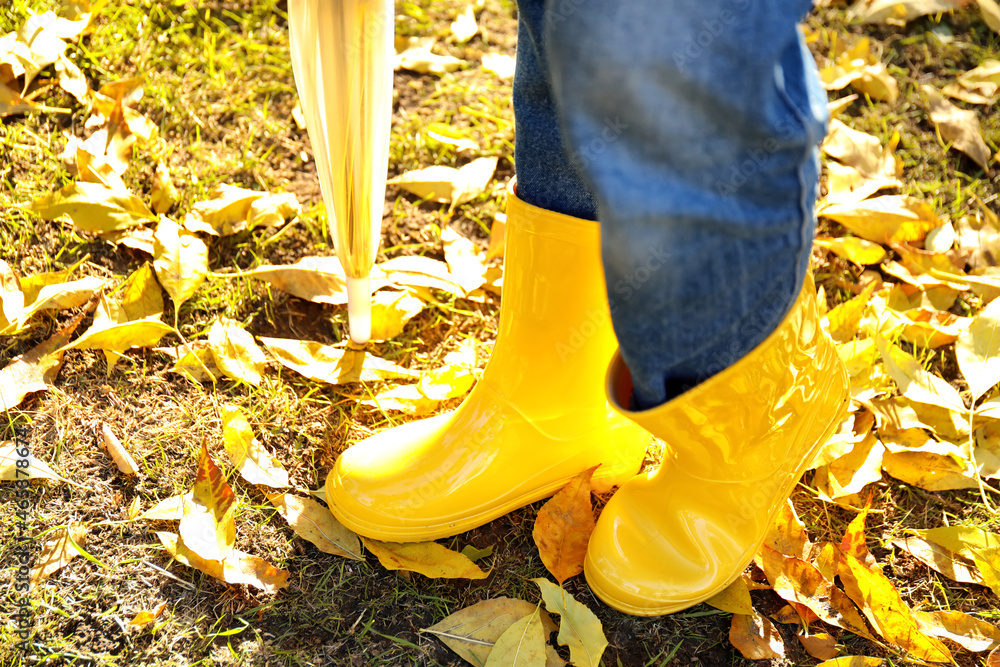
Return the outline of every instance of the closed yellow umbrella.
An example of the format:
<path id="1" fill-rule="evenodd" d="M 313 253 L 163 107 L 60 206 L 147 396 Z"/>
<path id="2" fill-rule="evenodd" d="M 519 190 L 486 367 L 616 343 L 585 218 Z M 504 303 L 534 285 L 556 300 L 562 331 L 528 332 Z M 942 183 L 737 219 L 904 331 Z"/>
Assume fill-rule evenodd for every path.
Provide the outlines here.
<path id="1" fill-rule="evenodd" d="M 378 250 L 387 171 L 392 93 L 393 2 L 385 0 L 288 0 L 288 11 L 293 71 L 312 146 L 335 249 L 347 277 L 348 315 L 351 341 L 363 345 L 369 341 L 371 326 L 371 297 L 370 274 Z"/>

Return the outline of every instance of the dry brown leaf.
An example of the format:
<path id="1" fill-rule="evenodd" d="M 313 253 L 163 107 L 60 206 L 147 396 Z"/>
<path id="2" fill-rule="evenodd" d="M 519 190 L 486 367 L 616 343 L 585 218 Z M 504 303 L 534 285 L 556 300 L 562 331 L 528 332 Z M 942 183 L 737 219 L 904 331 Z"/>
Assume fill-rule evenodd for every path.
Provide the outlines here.
<path id="1" fill-rule="evenodd" d="M 561 585 L 565 580 L 582 572 L 589 539 L 595 525 L 590 486 L 591 479 L 598 465 L 576 475 L 539 510 L 534 526 L 532 535 L 543 563 Z"/>
<path id="2" fill-rule="evenodd" d="M 286 493 L 278 495 L 267 494 L 269 499 L 296 534 L 310 542 L 323 552 L 340 556 L 355 560 L 364 560 L 358 536 L 342 525 L 332 514 L 329 509 L 312 499 Z"/>
<path id="3" fill-rule="evenodd" d="M 175 314 L 182 304 L 189 299 L 204 281 L 208 273 L 208 249 L 204 242 L 193 234 L 183 229 L 176 222 L 162 215 L 154 235 L 154 267 L 158 280 L 174 302 Z"/>
<path id="4" fill-rule="evenodd" d="M 259 387 L 267 361 L 263 352 L 255 343 L 252 335 L 245 330 L 235 321 L 219 317 L 213 324 L 208 333 L 208 340 L 212 356 L 222 373 L 233 380 L 245 382 Z"/>
<path id="5" fill-rule="evenodd" d="M 343 384 L 355 382 L 370 382 L 390 379 L 419 378 L 420 374 L 374 356 L 366 351 L 335 347 L 316 342 L 262 337 L 261 341 L 266 349 L 283 365 L 313 380 L 333 384 Z"/>
<path id="6" fill-rule="evenodd" d="M 104 445 L 116 465 L 123 474 L 128 475 L 136 475 L 139 470 L 138 465 L 107 423 L 102 423 L 102 432 Z"/>
<path id="7" fill-rule="evenodd" d="M 289 571 L 276 568 L 265 560 L 234 548 L 224 561 L 206 559 L 189 549 L 176 533 L 156 531 L 156 534 L 171 556 L 183 564 L 201 571 L 215 578 L 230 584 L 244 584 L 253 586 L 270 594 L 288 586 Z"/>
<path id="8" fill-rule="evenodd" d="M 244 479 L 253 484 L 262 484 L 276 489 L 287 488 L 289 484 L 288 474 L 276 457 L 272 454 L 255 438 L 252 428 L 243 411 L 237 405 L 222 405 L 221 411 L 224 445 L 227 452 L 234 465 Z"/>
<path id="9" fill-rule="evenodd" d="M 729 635 L 730 642 L 745 657 L 752 660 L 762 660 L 783 657 L 785 650 L 784 644 L 780 634 L 774 626 L 767 618 L 755 613 L 751 615 L 737 614 L 733 615 Z"/>
<path id="10" fill-rule="evenodd" d="M 436 542 L 410 543 L 405 544 L 384 542 L 362 537 L 365 547 L 374 554 L 385 568 L 391 570 L 401 570 L 417 572 L 431 578 L 449 578 L 482 579 L 487 577 L 488 573 L 481 570 L 463 554 L 450 550 Z"/>
<path id="11" fill-rule="evenodd" d="M 991 158 L 991 151 L 982 138 L 982 132 L 978 118 L 974 111 L 960 109 L 949 102 L 931 86 L 925 84 L 920 86 L 921 91 L 929 98 L 929 111 L 931 118 L 943 140 L 967 155 L 984 170 L 988 170 L 988 164 Z"/>
<path id="12" fill-rule="evenodd" d="M 226 481 L 221 470 L 215 463 L 202 442 L 198 472 L 192 491 L 191 500 L 185 500 L 183 514 L 178 531 L 185 547 L 206 560 L 222 561 L 232 552 L 235 541 L 235 527 L 234 516 L 237 504 L 236 496 Z"/>
<path id="13" fill-rule="evenodd" d="M 82 548 L 87 538 L 88 530 L 86 526 L 79 524 L 72 524 L 67 527 L 60 528 L 53 532 L 52 539 L 46 541 L 31 570 L 29 577 L 31 585 L 36 585 L 43 581 L 62 568 L 79 555 L 79 552 L 73 543 Z"/>

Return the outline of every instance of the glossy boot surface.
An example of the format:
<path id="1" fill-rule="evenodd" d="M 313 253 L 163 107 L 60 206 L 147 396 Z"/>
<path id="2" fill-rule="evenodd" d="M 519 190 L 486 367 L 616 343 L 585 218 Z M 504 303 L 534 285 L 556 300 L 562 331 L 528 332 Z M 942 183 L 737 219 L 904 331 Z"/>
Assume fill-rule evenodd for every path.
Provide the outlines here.
<path id="1" fill-rule="evenodd" d="M 327 481 L 327 496 L 331 510 L 342 523 L 359 534 L 387 541 L 423 541 L 459 534 L 554 493 L 573 476 L 594 465 L 602 464 L 594 478 L 597 488 L 620 484 L 637 473 L 650 439 L 649 434 L 610 408 L 603 389 L 604 372 L 615 348 L 600 261 L 598 224 L 547 211 L 522 202 L 511 192 L 508 198 L 504 285 L 497 342 L 481 379 L 456 411 L 385 430 L 349 448 L 339 458 Z"/>
<path id="2" fill-rule="evenodd" d="M 737 579 L 759 548 L 777 509 L 789 496 L 816 448 L 823 444 L 843 418 L 849 399 L 848 375 L 832 343 L 819 326 L 812 280 L 807 278 L 803 291 L 778 329 L 746 357 L 724 371 L 665 404 L 646 411 L 628 411 L 631 383 L 627 368 L 616 353 L 608 372 L 607 386 L 611 402 L 625 415 L 667 443 L 669 449 L 660 468 L 632 479 L 618 490 L 601 514 L 590 541 L 585 566 L 586 579 L 596 594 L 611 607 L 633 615 L 659 615 L 679 611 L 711 597 Z"/>

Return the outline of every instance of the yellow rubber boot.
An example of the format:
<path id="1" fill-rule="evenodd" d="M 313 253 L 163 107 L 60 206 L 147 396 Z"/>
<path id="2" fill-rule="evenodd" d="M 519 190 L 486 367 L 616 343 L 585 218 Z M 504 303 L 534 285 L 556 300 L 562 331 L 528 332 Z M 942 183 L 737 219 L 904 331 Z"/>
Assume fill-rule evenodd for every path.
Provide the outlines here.
<path id="1" fill-rule="evenodd" d="M 607 403 L 603 387 L 604 374 L 616 344 L 610 321 L 600 256 L 598 224 L 537 208 L 517 199 L 512 191 L 508 197 L 504 286 L 498 334 L 492 355 L 480 380 L 457 410 L 383 431 L 349 448 L 339 457 L 327 480 L 327 496 L 332 513 L 347 527 L 364 536 L 398 542 L 430 540 L 462 533 L 555 492 L 576 474 L 599 463 L 596 485 L 607 489 L 637 474 L 651 437 L 643 429 L 618 415 Z"/>
<path id="2" fill-rule="evenodd" d="M 831 341 L 820 329 L 811 277 L 807 279 L 803 291 L 778 329 L 741 361 L 662 406 L 643 411 L 627 411 L 632 390 L 629 371 L 617 353 L 610 366 L 606 383 L 610 399 L 619 411 L 665 441 L 671 450 L 658 470 L 635 477 L 621 487 L 603 510 L 589 544 L 584 573 L 592 589 L 606 604 L 625 613 L 648 616 L 677 612 L 709 598 L 737 579 L 757 551 L 777 510 L 791 493 L 809 460 L 844 418 L 849 397 L 848 374 Z"/>

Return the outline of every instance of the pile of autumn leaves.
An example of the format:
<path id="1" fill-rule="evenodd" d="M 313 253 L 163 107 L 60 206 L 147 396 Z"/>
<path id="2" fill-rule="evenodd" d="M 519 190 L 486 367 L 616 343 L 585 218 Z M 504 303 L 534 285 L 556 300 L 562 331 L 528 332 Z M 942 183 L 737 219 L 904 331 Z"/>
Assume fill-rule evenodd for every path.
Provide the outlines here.
<path id="1" fill-rule="evenodd" d="M 787 652 L 772 622 L 797 624 L 803 648 L 830 667 L 882 664 L 880 659 L 838 655 L 837 627 L 931 663 L 952 659 L 943 639 L 971 651 L 987 651 L 1000 644 L 1000 631 L 989 623 L 957 611 L 926 612 L 908 605 L 865 547 L 864 487 L 888 476 L 928 490 L 980 489 L 989 508 L 988 483 L 1000 478 L 1000 354 L 1000 219 L 981 201 L 962 220 L 942 221 L 925 201 L 880 191 L 902 187 L 902 171 L 893 155 L 898 135 L 887 145 L 834 119 L 825 145 L 827 194 L 818 213 L 843 225 L 854 235 L 816 240 L 818 246 L 864 268 L 853 298 L 824 314 L 824 326 L 835 340 L 852 378 L 853 412 L 812 462 L 808 484 L 826 501 L 861 510 L 840 543 L 811 544 L 790 506 L 781 511 L 750 572 L 708 603 L 733 613 L 731 641 L 747 658 L 774 658 Z M 371 406 L 412 415 L 431 414 L 442 400 L 463 395 L 475 381 L 475 346 L 466 342 L 438 369 L 420 374 L 347 346 L 271 338 L 254 339 L 239 323 L 219 317 L 200 340 L 185 340 L 177 325 L 181 306 L 208 280 L 255 279 L 312 302 L 338 306 L 347 303 L 343 269 L 333 257 L 310 257 L 288 266 L 262 266 L 240 273 L 211 273 L 207 250 L 213 238 L 241 232 L 272 233 L 300 212 L 295 197 L 223 185 L 178 222 L 168 217 L 178 197 L 166 167 L 160 164 L 145 199 L 132 193 L 121 179 L 135 148 L 156 142 L 156 127 L 132 107 L 141 97 L 141 81 L 117 81 L 94 91 L 82 89 L 60 42 L 86 30 L 93 12 L 80 0 L 72 20 L 50 13 L 34 17 L 0 43 L 0 113 L 20 113 L 33 104 L 21 95 L 44 66 L 54 66 L 60 84 L 91 110 L 86 140 L 68 136 L 64 157 L 79 179 L 31 205 L 33 212 L 149 256 L 150 260 L 120 282 L 94 276 L 74 277 L 81 264 L 59 271 L 21 277 L 0 260 L 0 336 L 29 332 L 46 312 L 79 311 L 54 336 L 0 369 L 0 404 L 7 410 L 52 385 L 67 349 L 102 349 L 111 367 L 129 349 L 153 347 L 171 333 L 178 344 L 153 349 L 174 359 L 171 369 L 201 384 L 225 378 L 255 386 L 265 381 L 268 358 L 313 380 L 333 384 L 403 379 L 366 400 Z M 244 480 L 262 490 L 294 532 L 327 553 L 360 560 L 363 544 L 386 567 L 438 577 L 485 578 L 475 561 L 487 555 L 470 548 L 460 554 L 435 543 L 401 545 L 358 539 L 310 496 L 324 493 L 294 487 L 279 460 L 255 438 L 249 417 L 236 405 L 223 405 L 219 414 L 225 453 Z M 556 627 L 548 613 L 561 616 L 557 639 L 577 665 L 597 665 L 606 644 L 598 619 L 559 586 L 537 578 L 543 605 L 504 598 L 482 601 L 427 628 L 472 664 L 564 664 L 546 640 Z M 226 582 L 273 592 L 287 586 L 288 571 L 234 548 L 236 497 L 203 443 L 194 487 L 141 513 L 137 501 L 128 509 L 128 519 L 177 522 L 176 532 L 157 531 L 158 538 L 176 560 Z M 502 272 L 491 260 L 503 253 L 497 237 L 486 254 L 447 227 L 441 234 L 446 261 L 401 256 L 374 267 L 373 340 L 393 339 L 424 308 L 438 302 L 434 294 L 479 301 L 501 290 Z M 883 539 L 954 581 L 989 587 L 1000 595 L 1000 536 L 970 527 L 946 526 Z M 559 584 L 579 573 L 593 521 L 588 470 L 541 508 L 534 535 L 543 561 Z M 850 85 L 873 98 L 895 101 L 899 88 L 864 40 L 849 46 L 832 39 L 830 59 L 821 69 L 829 91 Z M 401 176 L 397 183 L 425 198 L 459 205 L 487 189 L 496 158 L 479 158 L 460 170 L 438 166 Z M 990 159 L 973 113 L 951 105 L 934 89 L 923 89 L 929 115 L 944 140 L 986 169 Z M 1000 87 L 1000 63 L 988 60 L 940 91 L 970 104 L 994 104 Z M 53 534 L 31 577 L 39 583 L 85 549 L 87 526 L 75 524 Z M 933 351 L 951 345 L 968 391 L 963 394 L 927 367 Z M 105 424 L 103 442 L 123 475 L 143 474 L 125 446 Z M 769 588 L 789 604 L 769 619 L 753 609 L 748 591 Z M 860 19 L 904 21 L 941 2 L 891 3 L 909 13 L 878 14 L 876 1 Z M 13 479 L 13 445 L 0 447 L 0 479 Z M 31 459 L 31 475 L 70 483 L 39 459 Z M 435 128 L 434 139 L 475 151 L 446 127 Z M 164 290 L 174 302 L 174 325 L 162 322 Z M 135 625 L 151 623 L 164 609 L 139 611 Z M 417 68 L 418 56 L 403 49 L 398 64 Z M 830 106 L 836 115 L 857 98 L 847 95 Z M 74 339 L 75 330 L 92 311 L 91 328 Z"/>

